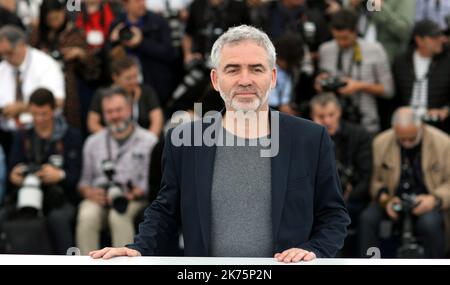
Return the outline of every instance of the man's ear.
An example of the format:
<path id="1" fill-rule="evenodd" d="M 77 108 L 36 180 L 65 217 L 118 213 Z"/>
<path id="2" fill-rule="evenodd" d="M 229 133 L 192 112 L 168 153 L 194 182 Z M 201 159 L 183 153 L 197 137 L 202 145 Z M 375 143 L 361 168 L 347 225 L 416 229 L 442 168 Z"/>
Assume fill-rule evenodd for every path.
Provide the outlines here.
<path id="1" fill-rule="evenodd" d="M 271 73 L 271 81 L 270 88 L 273 89 L 276 87 L 277 75 L 277 71 L 276 67 L 274 67 Z"/>
<path id="2" fill-rule="evenodd" d="M 219 92 L 218 79 L 218 77 L 216 69 L 211 69 L 210 76 L 212 84 L 215 90 Z"/>

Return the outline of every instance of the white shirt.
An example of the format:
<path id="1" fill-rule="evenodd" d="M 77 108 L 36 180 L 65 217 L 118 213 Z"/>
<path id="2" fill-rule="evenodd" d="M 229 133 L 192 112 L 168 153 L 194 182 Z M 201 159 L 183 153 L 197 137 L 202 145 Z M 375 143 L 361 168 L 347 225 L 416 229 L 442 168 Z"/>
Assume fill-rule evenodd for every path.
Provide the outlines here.
<path id="1" fill-rule="evenodd" d="M 421 79 L 425 77 L 429 69 L 429 67 L 431 63 L 431 58 L 422 57 L 417 51 L 415 51 L 413 57 L 415 74 L 417 79 Z"/>
<path id="2" fill-rule="evenodd" d="M 26 103 L 34 91 L 39 88 L 45 88 L 51 91 L 55 97 L 55 99 L 65 99 L 65 85 L 64 76 L 60 66 L 55 60 L 43 52 L 28 46 L 25 58 L 23 62 L 19 67 L 21 74 L 23 99 Z M 4 59 L 0 64 L 0 109 L 16 101 L 16 88 L 15 67 L 10 64 Z M 5 122 L 0 117 L 2 128 L 5 128 Z M 12 128 L 11 122 L 6 124 Z"/>
<path id="3" fill-rule="evenodd" d="M 413 56 L 414 70 L 416 78 L 413 87 L 413 92 L 410 103 L 412 107 L 416 109 L 419 112 L 424 114 L 428 106 L 428 79 L 427 75 L 431 62 L 431 58 L 422 57 L 416 50 Z"/>

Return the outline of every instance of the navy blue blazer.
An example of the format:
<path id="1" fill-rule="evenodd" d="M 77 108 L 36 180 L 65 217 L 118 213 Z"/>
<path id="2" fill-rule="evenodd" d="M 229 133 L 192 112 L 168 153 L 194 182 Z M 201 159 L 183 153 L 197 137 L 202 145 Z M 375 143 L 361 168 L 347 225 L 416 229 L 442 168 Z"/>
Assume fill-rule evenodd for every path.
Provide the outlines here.
<path id="1" fill-rule="evenodd" d="M 325 128 L 306 120 L 273 111 L 272 115 L 279 114 L 279 154 L 271 158 L 272 208 L 272 226 L 274 242 L 274 253 L 295 247 L 314 252 L 319 257 L 334 257 L 343 244 L 350 221 L 341 193 L 340 184 L 336 169 L 332 142 Z M 184 239 L 184 252 L 186 256 L 209 256 L 211 213 L 211 193 L 216 146 L 176 146 L 170 141 L 171 132 L 169 132 L 163 154 L 163 174 L 160 191 L 155 201 L 146 209 L 144 221 L 139 225 L 139 232 L 135 237 L 134 243 L 126 246 L 137 250 L 143 255 L 158 255 L 158 250 L 163 247 L 181 225 Z M 211 122 L 200 121 L 183 125 L 184 131 L 205 130 L 213 124 L 221 127 L 219 115 Z"/>

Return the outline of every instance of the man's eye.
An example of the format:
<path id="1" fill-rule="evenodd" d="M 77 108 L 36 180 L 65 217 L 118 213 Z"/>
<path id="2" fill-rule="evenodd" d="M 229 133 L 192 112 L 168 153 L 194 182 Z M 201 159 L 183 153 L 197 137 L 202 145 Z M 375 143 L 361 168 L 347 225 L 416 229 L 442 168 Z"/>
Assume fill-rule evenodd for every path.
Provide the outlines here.
<path id="1" fill-rule="evenodd" d="M 237 69 L 229 69 L 225 72 L 228 73 L 233 73 L 237 72 Z"/>

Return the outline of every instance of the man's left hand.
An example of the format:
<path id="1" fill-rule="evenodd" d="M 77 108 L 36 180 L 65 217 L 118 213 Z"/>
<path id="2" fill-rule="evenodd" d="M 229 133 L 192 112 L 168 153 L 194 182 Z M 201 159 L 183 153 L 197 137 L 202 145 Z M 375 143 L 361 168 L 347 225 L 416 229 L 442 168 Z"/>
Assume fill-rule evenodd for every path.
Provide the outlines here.
<path id="1" fill-rule="evenodd" d="M 419 195 L 416 197 L 416 201 L 417 205 L 412 211 L 413 215 L 420 216 L 427 213 L 432 211 L 435 207 L 436 203 L 436 198 L 432 195 L 427 194 L 429 195 Z"/>
<path id="2" fill-rule="evenodd" d="M 62 170 L 54 166 L 48 164 L 44 164 L 41 168 L 36 174 L 42 181 L 45 184 L 55 184 L 61 181 L 63 176 L 62 174 Z"/>
<path id="3" fill-rule="evenodd" d="M 130 48 L 134 48 L 141 44 L 143 37 L 142 31 L 138 28 L 134 26 L 133 25 L 130 29 L 133 34 L 133 36 L 130 40 L 125 43 L 126 46 Z"/>
<path id="4" fill-rule="evenodd" d="M 145 191 L 143 189 L 136 187 L 135 187 L 130 191 L 125 194 L 125 195 L 129 201 L 136 200 L 145 196 Z"/>
<path id="5" fill-rule="evenodd" d="M 350 78 L 344 78 L 343 80 L 348 84 L 338 90 L 341 95 L 346 96 L 350 96 L 360 91 L 361 87 L 361 82 Z"/>
<path id="6" fill-rule="evenodd" d="M 279 253 L 275 254 L 274 258 L 276 258 L 279 262 L 290 263 L 295 263 L 301 261 L 301 260 L 306 261 L 310 261 L 315 259 L 316 255 L 312 252 L 304 250 L 300 248 L 292 248 Z"/>

